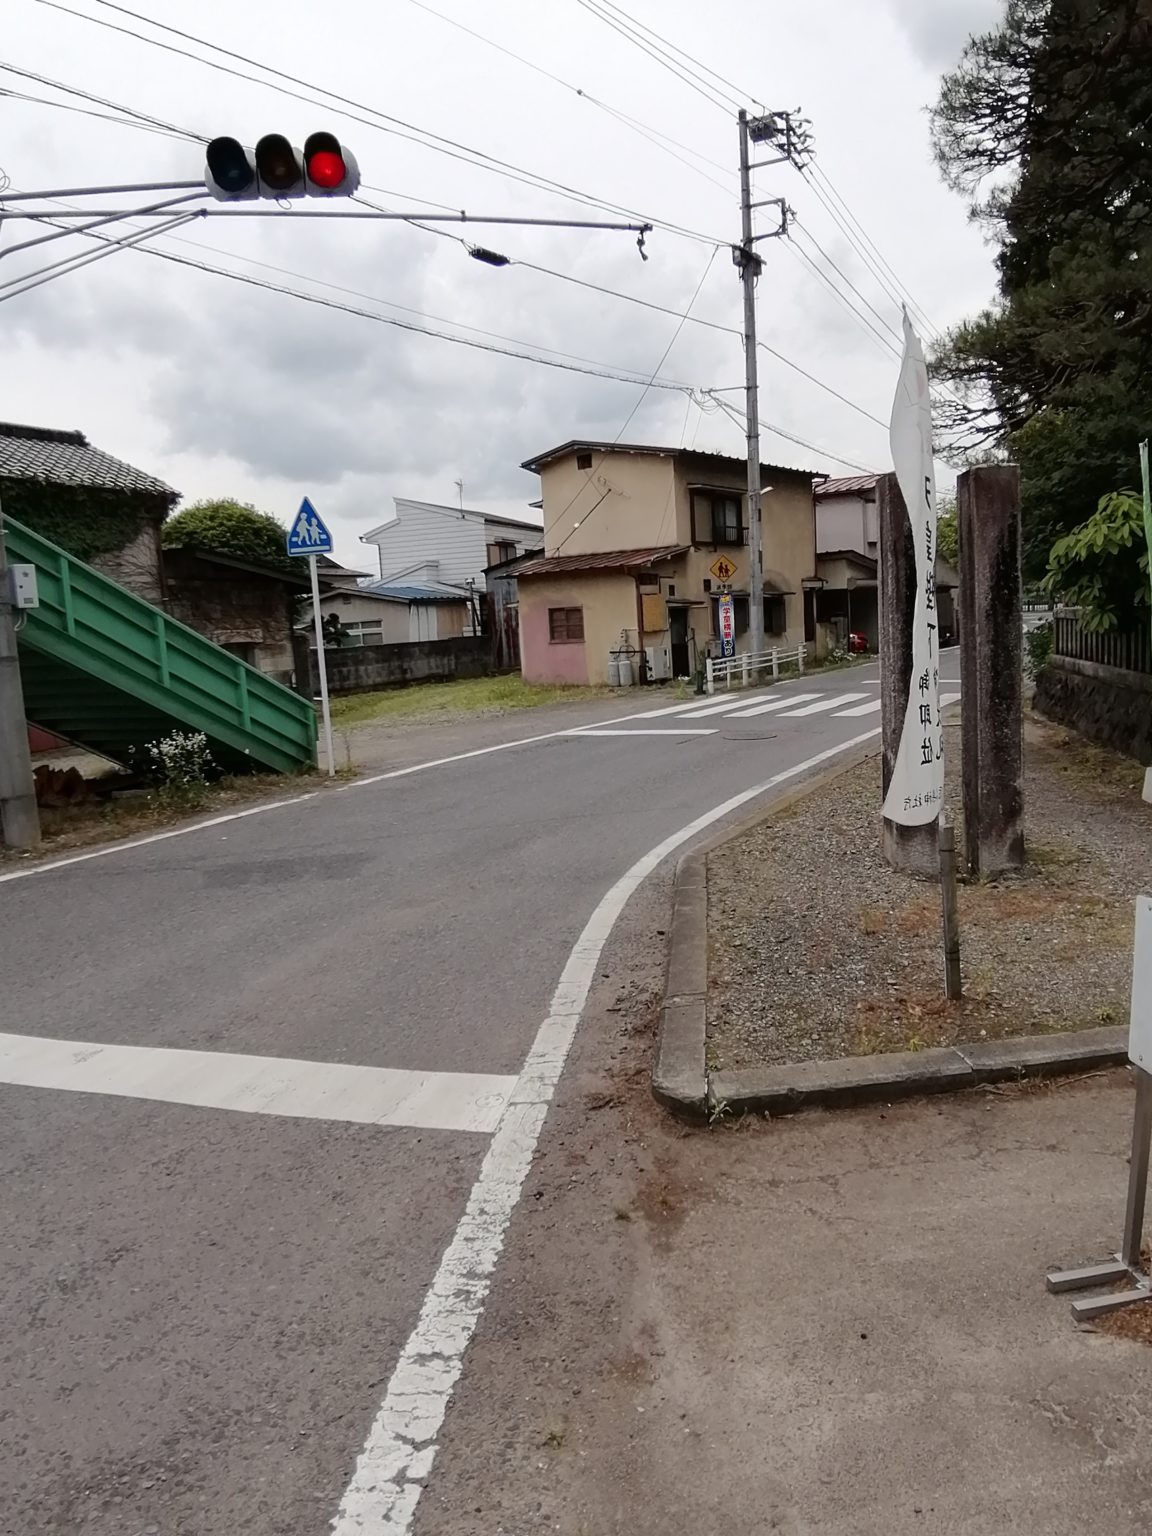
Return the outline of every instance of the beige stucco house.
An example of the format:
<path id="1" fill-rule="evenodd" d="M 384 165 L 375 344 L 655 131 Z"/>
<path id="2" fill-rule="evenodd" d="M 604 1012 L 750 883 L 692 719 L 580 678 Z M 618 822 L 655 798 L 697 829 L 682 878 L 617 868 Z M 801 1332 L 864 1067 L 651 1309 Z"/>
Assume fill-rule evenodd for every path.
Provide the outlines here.
<path id="1" fill-rule="evenodd" d="M 544 554 L 517 567 L 522 672 L 531 681 L 599 684 L 607 680 L 610 653 L 624 645 L 653 679 L 689 676 L 718 634 L 717 601 L 723 579 L 734 596 L 738 654 L 747 648 L 749 575 L 746 518 L 746 465 L 741 459 L 684 449 L 572 440 L 526 461 L 522 467 L 540 476 L 544 522 Z M 805 582 L 814 577 L 816 552 L 811 472 L 762 465 L 762 561 L 766 639 L 785 648 L 805 640 Z"/>
<path id="2" fill-rule="evenodd" d="M 879 608 L 878 571 L 879 537 L 876 474 L 860 474 L 824 480 L 815 487 L 817 564 L 813 595 L 819 645 L 845 644 L 850 633 L 864 634 L 870 649 L 879 648 Z M 955 593 L 959 583 L 958 572 L 937 554 L 936 563 L 936 598 L 943 643 L 952 643 L 956 637 Z"/>

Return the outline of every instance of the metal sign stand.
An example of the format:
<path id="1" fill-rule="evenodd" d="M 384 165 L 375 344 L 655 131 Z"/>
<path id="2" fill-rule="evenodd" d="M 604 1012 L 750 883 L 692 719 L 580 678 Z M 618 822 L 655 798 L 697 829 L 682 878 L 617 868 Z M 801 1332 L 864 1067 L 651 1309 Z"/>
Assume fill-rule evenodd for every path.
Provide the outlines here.
<path id="1" fill-rule="evenodd" d="M 1078 1321 L 1087 1321 L 1136 1302 L 1152 1300 L 1152 1275 L 1142 1267 L 1141 1251 L 1152 1140 L 1152 1075 L 1147 1068 L 1152 1064 L 1152 899 L 1142 896 L 1137 899 L 1129 1054 L 1133 1066 L 1136 1090 L 1128 1188 L 1122 1246 L 1112 1261 L 1077 1269 L 1049 1273 L 1046 1281 L 1049 1292 L 1060 1293 L 1130 1282 L 1129 1287 L 1071 1303 L 1073 1315 Z"/>

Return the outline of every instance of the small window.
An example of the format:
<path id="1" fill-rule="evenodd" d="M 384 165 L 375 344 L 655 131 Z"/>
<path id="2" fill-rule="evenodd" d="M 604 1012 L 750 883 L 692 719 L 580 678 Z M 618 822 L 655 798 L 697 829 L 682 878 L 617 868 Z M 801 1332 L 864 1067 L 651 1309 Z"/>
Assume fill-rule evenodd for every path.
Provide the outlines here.
<path id="1" fill-rule="evenodd" d="M 584 471 L 592 470 L 592 457 L 591 453 L 578 453 L 576 457 L 576 466 L 577 470 Z"/>
<path id="2" fill-rule="evenodd" d="M 697 545 L 742 545 L 744 541 L 743 500 L 737 493 L 699 491 L 692 494 L 692 518 L 693 540 Z"/>
<path id="3" fill-rule="evenodd" d="M 712 589 L 712 580 L 709 578 L 703 578 L 702 585 L 704 592 L 709 593 Z"/>
<path id="4" fill-rule="evenodd" d="M 583 607 L 549 608 L 549 629 L 550 643 L 580 643 L 584 641 Z"/>
<path id="5" fill-rule="evenodd" d="M 718 544 L 741 544 L 743 540 L 743 531 L 740 500 L 736 496 L 728 497 L 718 496 L 712 498 L 711 509 L 711 524 L 712 542 Z"/>
<path id="6" fill-rule="evenodd" d="M 765 595 L 764 602 L 764 629 L 766 635 L 776 637 L 785 635 L 787 631 L 786 602 L 783 595 Z"/>
<path id="7" fill-rule="evenodd" d="M 382 620 L 364 621 L 350 623 L 345 626 L 346 643 L 352 645 L 377 645 L 383 643 L 383 627 Z"/>
<path id="8" fill-rule="evenodd" d="M 668 587 L 668 597 L 675 597 L 676 593 L 676 589 L 675 584 L 670 583 Z"/>

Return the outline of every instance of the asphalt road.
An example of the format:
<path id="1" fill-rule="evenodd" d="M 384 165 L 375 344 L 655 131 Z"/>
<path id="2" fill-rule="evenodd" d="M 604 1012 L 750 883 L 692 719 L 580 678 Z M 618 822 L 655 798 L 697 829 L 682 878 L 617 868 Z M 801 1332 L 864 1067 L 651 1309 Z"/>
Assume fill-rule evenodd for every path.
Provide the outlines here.
<path id="1" fill-rule="evenodd" d="M 444 1251 L 453 1238 L 499 1117 L 575 942 L 606 890 L 640 857 L 720 803 L 880 726 L 874 667 L 784 685 L 738 707 L 790 703 L 752 716 L 716 704 L 620 721 L 610 705 L 575 735 L 553 711 L 542 739 L 363 783 L 197 830 L 0 882 L 0 1106 L 0 1231 L 3 1235 L 0 1532 L 300 1536 L 327 1531 Z M 372 1070 L 290 1073 L 283 1060 Z M 506 739 L 534 735 L 531 720 L 509 721 Z M 377 1124 L 364 1102 L 391 1105 Z"/>

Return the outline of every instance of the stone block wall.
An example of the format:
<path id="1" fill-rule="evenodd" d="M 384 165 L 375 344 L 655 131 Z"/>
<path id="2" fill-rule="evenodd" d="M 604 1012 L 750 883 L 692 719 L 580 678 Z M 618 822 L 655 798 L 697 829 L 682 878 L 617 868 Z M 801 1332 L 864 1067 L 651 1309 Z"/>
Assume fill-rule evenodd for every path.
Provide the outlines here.
<path id="1" fill-rule="evenodd" d="M 373 691 L 417 682 L 486 676 L 497 670 L 492 663 L 492 641 L 485 635 L 438 640 L 367 646 L 325 647 L 329 692 L 334 695 Z M 320 693 L 315 651 L 304 634 L 296 634 L 296 688 L 307 697 L 315 697 Z"/>
<path id="2" fill-rule="evenodd" d="M 1053 656 L 1038 675 L 1034 704 L 1036 711 L 1054 722 L 1071 727 L 1091 741 L 1133 758 L 1144 765 L 1152 764 L 1152 676 L 1122 670 L 1063 656 Z"/>

